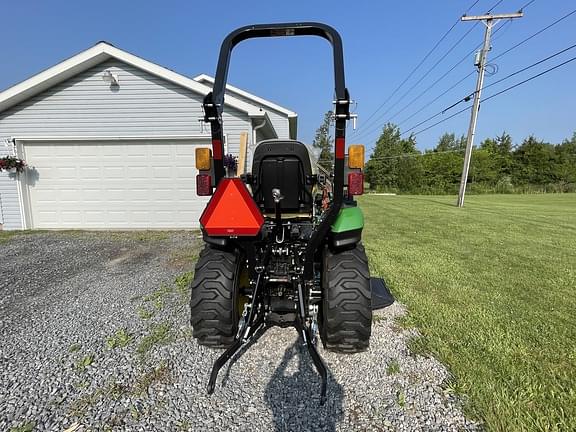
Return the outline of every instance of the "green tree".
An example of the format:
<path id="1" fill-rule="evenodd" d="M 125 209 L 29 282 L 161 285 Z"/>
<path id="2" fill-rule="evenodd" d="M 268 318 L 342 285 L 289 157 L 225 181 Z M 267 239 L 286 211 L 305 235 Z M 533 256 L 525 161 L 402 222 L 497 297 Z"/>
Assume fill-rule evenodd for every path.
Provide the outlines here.
<path id="1" fill-rule="evenodd" d="M 495 138 L 487 138 L 481 142 L 479 149 L 475 149 L 473 154 L 470 173 L 473 181 L 479 183 L 483 183 L 490 186 L 507 185 L 510 187 L 510 175 L 512 163 L 512 157 L 511 153 L 512 147 L 512 140 L 509 134 L 503 131 L 502 135 Z"/>
<path id="2" fill-rule="evenodd" d="M 411 135 L 406 139 L 402 140 L 403 157 L 399 158 L 397 170 L 397 186 L 401 192 L 417 192 L 422 189 L 424 172 L 422 155 L 416 147 L 417 142 L 415 136 Z"/>
<path id="3" fill-rule="evenodd" d="M 513 152 L 513 158 L 514 162 L 513 171 L 513 176 L 516 184 L 521 184 L 544 185 L 555 182 L 554 174 L 555 149 L 552 145 L 539 140 L 531 135 L 523 141 L 521 145 Z"/>
<path id="4" fill-rule="evenodd" d="M 334 156 L 333 152 L 334 140 L 330 133 L 330 128 L 333 116 L 333 111 L 326 112 L 321 126 L 316 131 L 315 137 L 313 141 L 312 146 L 321 150 L 319 157 L 319 164 L 329 171 L 332 170 Z"/>
<path id="5" fill-rule="evenodd" d="M 576 187 L 576 131 L 570 140 L 567 139 L 562 142 L 562 144 L 555 146 L 555 157 L 554 176 L 560 187 L 564 191 L 574 190 Z"/>
<path id="6" fill-rule="evenodd" d="M 466 140 L 464 135 L 457 139 L 455 133 L 444 133 L 439 139 L 438 143 L 434 149 L 426 152 L 426 156 L 422 159 L 423 165 L 423 173 L 428 191 L 434 193 L 456 193 L 460 179 L 462 168 L 463 154 L 466 144 Z"/>
<path id="7" fill-rule="evenodd" d="M 414 189 L 420 181 L 422 171 L 417 160 L 419 152 L 416 148 L 416 141 L 414 135 L 406 139 L 402 139 L 398 126 L 389 123 L 384 126 L 381 134 L 376 143 L 374 151 L 366 165 L 365 175 L 372 188 L 399 190 L 404 191 Z"/>
<path id="8" fill-rule="evenodd" d="M 501 155 L 505 155 L 510 156 L 512 151 L 512 139 L 510 135 L 504 131 L 501 135 L 496 138 L 497 150 Z"/>
<path id="9" fill-rule="evenodd" d="M 463 134 L 460 138 L 456 138 L 456 135 L 453 133 L 444 133 L 440 138 L 438 143 L 434 150 L 436 152 L 453 151 L 464 150 L 466 147 L 466 138 Z"/>

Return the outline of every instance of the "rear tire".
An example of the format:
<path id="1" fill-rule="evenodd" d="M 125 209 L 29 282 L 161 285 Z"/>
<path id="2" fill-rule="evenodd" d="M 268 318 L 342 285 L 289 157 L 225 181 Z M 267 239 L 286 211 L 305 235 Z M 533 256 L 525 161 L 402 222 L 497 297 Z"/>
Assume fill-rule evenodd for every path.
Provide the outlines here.
<path id="1" fill-rule="evenodd" d="M 205 246 L 201 253 L 195 268 L 194 278 L 191 284 L 191 299 L 190 303 L 191 315 L 191 324 L 193 328 L 193 335 L 197 340 L 199 344 L 216 348 L 224 348 L 230 346 L 233 342 L 237 332 L 239 319 L 237 298 L 239 293 L 239 277 L 241 260 L 237 253 L 215 249 L 209 246 Z"/>
<path id="2" fill-rule="evenodd" d="M 367 258 L 363 246 L 359 243 L 355 248 L 334 253 L 327 248 L 324 255 L 322 291 L 322 303 L 320 325 L 320 333 L 324 347 L 331 351 L 346 353 L 355 353 L 363 351 L 369 347 L 372 319 L 370 278 Z"/>

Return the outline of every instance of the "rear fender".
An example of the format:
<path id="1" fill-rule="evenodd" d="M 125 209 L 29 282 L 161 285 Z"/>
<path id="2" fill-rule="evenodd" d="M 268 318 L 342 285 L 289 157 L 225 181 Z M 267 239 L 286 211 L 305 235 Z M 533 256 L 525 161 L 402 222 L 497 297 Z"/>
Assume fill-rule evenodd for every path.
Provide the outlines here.
<path id="1" fill-rule="evenodd" d="M 364 217 L 361 208 L 357 206 L 350 206 L 341 208 L 335 222 L 331 225 L 331 229 L 329 237 L 329 242 L 331 247 L 336 249 L 353 247 L 354 246 L 361 241 L 362 232 L 364 225 Z"/>

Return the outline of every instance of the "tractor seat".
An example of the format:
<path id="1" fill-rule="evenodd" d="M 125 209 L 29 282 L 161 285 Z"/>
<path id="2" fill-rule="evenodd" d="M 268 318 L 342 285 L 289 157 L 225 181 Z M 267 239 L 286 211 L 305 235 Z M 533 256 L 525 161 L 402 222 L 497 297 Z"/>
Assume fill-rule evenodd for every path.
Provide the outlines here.
<path id="1" fill-rule="evenodd" d="M 279 188 L 284 198 L 281 202 L 282 212 L 302 213 L 311 211 L 312 205 L 312 189 L 313 185 L 311 180 L 312 172 L 310 157 L 307 147 L 300 142 L 293 140 L 267 140 L 259 143 L 254 153 L 252 169 L 253 182 L 252 187 L 255 201 L 265 213 L 275 212 L 275 205 L 272 194 L 272 189 Z"/>

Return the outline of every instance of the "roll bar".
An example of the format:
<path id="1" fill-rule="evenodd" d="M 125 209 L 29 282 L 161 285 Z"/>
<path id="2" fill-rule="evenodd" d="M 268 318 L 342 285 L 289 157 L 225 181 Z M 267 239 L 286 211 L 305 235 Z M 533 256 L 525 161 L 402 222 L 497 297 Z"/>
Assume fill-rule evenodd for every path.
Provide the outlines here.
<path id="1" fill-rule="evenodd" d="M 206 95 L 203 102 L 204 114 L 204 121 L 211 124 L 212 141 L 214 165 L 215 185 L 224 177 L 223 154 L 224 150 L 223 141 L 222 116 L 228 71 L 232 49 L 239 43 L 250 38 L 305 36 L 319 36 L 329 41 L 332 45 L 333 53 L 335 96 L 335 151 L 333 200 L 326 216 L 310 239 L 307 250 L 305 264 L 305 274 L 311 278 L 314 254 L 336 217 L 341 207 L 343 198 L 344 178 L 345 140 L 346 122 L 350 117 L 349 107 L 350 103 L 349 94 L 345 85 L 342 41 L 338 32 L 332 27 L 322 23 L 310 22 L 302 23 L 283 23 L 251 25 L 239 28 L 230 33 L 224 40 L 221 46 L 215 79 L 212 92 Z"/>

